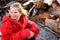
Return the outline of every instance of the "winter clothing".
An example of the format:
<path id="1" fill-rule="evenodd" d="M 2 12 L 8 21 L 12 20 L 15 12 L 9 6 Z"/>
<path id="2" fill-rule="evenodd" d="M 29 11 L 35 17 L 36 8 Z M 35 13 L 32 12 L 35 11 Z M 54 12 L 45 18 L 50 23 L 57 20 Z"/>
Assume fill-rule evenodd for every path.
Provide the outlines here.
<path id="1" fill-rule="evenodd" d="M 28 19 L 26 16 L 23 15 L 21 16 L 19 21 L 17 21 L 13 19 L 8 16 L 4 16 L 2 22 L 2 40 L 26 40 L 30 35 L 30 31 L 34 32 L 34 39 L 36 37 L 39 32 L 38 26 L 33 22 L 29 20 Z"/>

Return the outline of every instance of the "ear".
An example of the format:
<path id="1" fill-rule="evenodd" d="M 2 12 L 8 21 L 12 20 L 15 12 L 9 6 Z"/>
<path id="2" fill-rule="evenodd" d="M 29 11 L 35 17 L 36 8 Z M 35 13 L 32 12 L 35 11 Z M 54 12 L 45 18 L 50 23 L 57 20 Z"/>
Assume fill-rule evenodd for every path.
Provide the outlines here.
<path id="1" fill-rule="evenodd" d="M 6 16 L 10 16 L 10 14 L 8 13 L 6 13 Z"/>

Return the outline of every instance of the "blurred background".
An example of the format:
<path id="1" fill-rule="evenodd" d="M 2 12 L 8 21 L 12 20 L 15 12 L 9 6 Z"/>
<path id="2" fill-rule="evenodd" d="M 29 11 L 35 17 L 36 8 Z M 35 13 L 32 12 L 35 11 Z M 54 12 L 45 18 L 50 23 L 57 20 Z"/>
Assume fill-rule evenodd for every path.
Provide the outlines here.
<path id="1" fill-rule="evenodd" d="M 9 13 L 9 11 L 10 5 L 16 2 L 20 2 L 21 4 L 24 8 L 25 9 L 28 11 L 29 16 L 28 17 L 30 20 L 35 22 L 39 27 L 40 31 L 36 39 L 37 40 L 60 40 L 60 0 L 0 0 L 0 25 L 2 25 L 2 20 L 3 16 Z M 2 35 L 0 30 L 0 40 L 1 40 Z M 1 31 L 1 26 L 0 29 Z"/>

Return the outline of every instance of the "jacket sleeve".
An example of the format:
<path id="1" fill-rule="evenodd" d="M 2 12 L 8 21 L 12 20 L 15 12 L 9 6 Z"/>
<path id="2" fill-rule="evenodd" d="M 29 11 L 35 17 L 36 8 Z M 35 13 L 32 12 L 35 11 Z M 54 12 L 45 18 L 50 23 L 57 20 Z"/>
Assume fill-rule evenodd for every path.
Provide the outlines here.
<path id="1" fill-rule="evenodd" d="M 2 26 L 2 38 L 5 40 L 19 40 L 24 39 L 30 36 L 30 32 L 29 29 L 25 29 L 21 31 L 19 31 L 15 33 L 12 31 L 15 29 L 12 29 L 11 24 L 6 22 L 7 23 L 3 23 Z M 24 36 L 24 37 L 23 38 L 23 36 Z"/>
<path id="2" fill-rule="evenodd" d="M 38 28 L 37 24 L 36 24 L 33 22 L 27 19 L 27 25 L 30 29 L 30 30 L 34 32 L 34 37 L 36 37 L 37 36 L 39 32 L 39 28 Z"/>

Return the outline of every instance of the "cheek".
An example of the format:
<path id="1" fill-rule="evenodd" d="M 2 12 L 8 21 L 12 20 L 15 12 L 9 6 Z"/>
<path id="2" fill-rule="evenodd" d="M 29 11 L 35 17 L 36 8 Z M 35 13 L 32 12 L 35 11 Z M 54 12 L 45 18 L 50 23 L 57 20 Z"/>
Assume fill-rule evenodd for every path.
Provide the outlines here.
<path id="1" fill-rule="evenodd" d="M 19 13 L 18 12 L 17 16 L 21 16 L 23 14 Z"/>
<path id="2" fill-rule="evenodd" d="M 21 15 L 18 13 L 14 15 L 15 17 L 16 18 L 17 18 Z"/>

